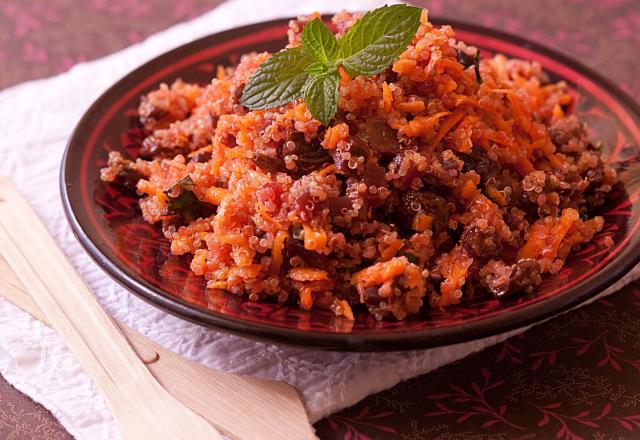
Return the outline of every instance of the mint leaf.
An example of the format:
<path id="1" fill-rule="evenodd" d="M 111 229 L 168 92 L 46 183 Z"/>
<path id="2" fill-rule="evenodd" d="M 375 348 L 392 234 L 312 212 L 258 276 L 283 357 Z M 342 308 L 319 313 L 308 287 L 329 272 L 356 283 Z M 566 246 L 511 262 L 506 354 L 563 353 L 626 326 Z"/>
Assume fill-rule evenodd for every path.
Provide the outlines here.
<path id="1" fill-rule="evenodd" d="M 336 60 L 339 50 L 338 42 L 335 36 L 320 19 L 316 18 L 304 26 L 302 34 L 302 45 L 320 62 L 327 64 Z"/>
<path id="2" fill-rule="evenodd" d="M 326 126 L 333 118 L 337 112 L 339 92 L 338 89 L 340 77 L 337 71 L 317 75 L 311 78 L 305 89 L 304 96 L 304 100 L 313 117 Z"/>
<path id="3" fill-rule="evenodd" d="M 325 64 L 319 61 L 313 63 L 306 68 L 305 71 L 310 74 L 316 75 L 320 74 L 324 74 L 334 70 L 337 70 L 337 66 L 334 64 Z"/>
<path id="4" fill-rule="evenodd" d="M 340 49 L 341 63 L 345 69 L 352 77 L 361 76 L 372 76 L 382 71 L 394 61 L 407 47 L 413 38 L 420 24 L 421 8 L 404 5 L 385 5 L 366 14 L 352 26 L 339 41 Z"/>
<path id="5" fill-rule="evenodd" d="M 302 43 L 300 47 L 291 48 L 275 54 L 258 68 L 245 87 L 240 102 L 251 110 L 278 107 L 303 96 L 307 106 L 314 118 L 327 125 L 336 114 L 338 105 L 340 74 L 337 67 L 341 64 L 351 76 L 372 76 L 380 72 L 396 60 L 412 40 L 420 24 L 421 9 L 404 5 L 394 5 L 381 7 L 366 14 L 352 26 L 339 41 L 321 20 L 317 18 L 306 24 L 302 33 Z"/>
<path id="6" fill-rule="evenodd" d="M 305 84 L 309 78 L 309 74 L 305 70 L 316 61 L 313 56 L 305 49 L 301 47 L 296 47 L 276 53 L 269 59 L 260 65 L 257 71 L 251 77 L 249 82 L 245 87 L 240 102 L 251 110 L 278 107 L 301 97 L 303 93 Z"/>

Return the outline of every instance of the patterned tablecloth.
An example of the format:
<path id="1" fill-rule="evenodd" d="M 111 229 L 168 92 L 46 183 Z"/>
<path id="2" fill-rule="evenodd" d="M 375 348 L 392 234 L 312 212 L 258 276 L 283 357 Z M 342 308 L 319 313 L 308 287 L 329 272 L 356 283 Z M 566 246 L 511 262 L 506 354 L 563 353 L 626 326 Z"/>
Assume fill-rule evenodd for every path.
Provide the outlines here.
<path id="1" fill-rule="evenodd" d="M 562 316 L 488 350 L 370 397 L 352 407 L 319 422 L 316 426 L 321 438 L 356 440 L 388 438 L 395 439 L 567 439 L 640 439 L 640 281 L 614 295 L 573 313 Z M 214 7 L 220 0 L 181 0 L 177 2 L 156 0 L 1 0 L 0 9 L 0 89 L 26 80 L 45 77 L 64 71 L 76 63 L 96 58 L 120 49 L 170 25 L 198 15 Z M 540 0 L 536 1 L 506 0 L 431 0 L 425 3 L 432 15 L 477 23 L 519 34 L 565 52 L 609 77 L 640 101 L 640 63 L 638 51 L 640 44 L 640 3 L 636 0 Z M 0 439 L 65 439 L 71 438 L 46 410 L 15 390 L 0 377 Z"/>

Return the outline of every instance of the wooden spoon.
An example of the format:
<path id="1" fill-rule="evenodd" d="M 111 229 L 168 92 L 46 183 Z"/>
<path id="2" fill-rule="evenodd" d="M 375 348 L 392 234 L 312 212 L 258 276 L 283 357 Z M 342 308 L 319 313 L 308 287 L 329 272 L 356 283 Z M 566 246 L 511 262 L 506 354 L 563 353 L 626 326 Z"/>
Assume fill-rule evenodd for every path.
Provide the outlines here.
<path id="1" fill-rule="evenodd" d="M 234 437 L 241 439 L 316 438 L 306 416 L 304 408 L 295 389 L 282 382 L 255 379 L 221 372 L 184 359 L 150 341 L 124 325 L 119 326 L 137 352 L 137 357 L 123 335 L 82 282 L 30 207 L 8 180 L 0 177 L 0 252 L 5 260 L 0 260 L 0 280 L 1 294 L 39 319 L 51 324 L 57 330 L 106 398 L 123 438 L 141 439 L 154 438 L 220 438 L 219 434 L 190 408 Z M 148 363 L 148 370 L 140 360 Z"/>

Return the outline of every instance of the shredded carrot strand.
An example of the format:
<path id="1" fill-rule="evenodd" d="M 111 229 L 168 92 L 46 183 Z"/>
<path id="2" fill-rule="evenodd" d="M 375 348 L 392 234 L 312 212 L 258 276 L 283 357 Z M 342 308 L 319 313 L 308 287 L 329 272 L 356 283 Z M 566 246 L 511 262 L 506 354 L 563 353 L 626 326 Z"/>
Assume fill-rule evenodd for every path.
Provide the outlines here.
<path id="1" fill-rule="evenodd" d="M 387 83 L 388 82 L 384 81 L 382 87 L 382 106 L 384 111 L 387 112 L 391 112 L 393 100 L 393 96 L 392 91 L 390 87 Z"/>
<path id="2" fill-rule="evenodd" d="M 291 279 L 297 281 L 305 282 L 312 281 L 322 281 L 328 279 L 328 274 L 326 271 L 318 269 L 302 267 L 297 267 L 289 270 L 288 274 Z"/>
<path id="3" fill-rule="evenodd" d="M 328 175 L 334 172 L 336 168 L 335 164 L 330 164 L 332 165 L 328 165 L 320 170 L 318 172 L 319 175 L 324 176 Z"/>
<path id="4" fill-rule="evenodd" d="M 436 146 L 446 135 L 465 115 L 464 110 L 460 109 L 456 109 L 453 113 L 448 116 L 446 120 L 441 123 L 440 128 L 436 137 L 431 144 L 432 146 Z"/>
<path id="5" fill-rule="evenodd" d="M 311 289 L 308 287 L 302 287 L 300 290 L 299 294 L 300 298 L 300 307 L 306 310 L 310 310 L 312 308 L 313 304 L 313 297 Z"/>
<path id="6" fill-rule="evenodd" d="M 407 136 L 414 137 L 426 134 L 438 123 L 439 119 L 451 113 L 444 111 L 445 112 L 440 112 L 430 116 L 418 116 L 413 119 L 403 126 L 400 131 Z"/>
<path id="7" fill-rule="evenodd" d="M 286 238 L 288 237 L 288 233 L 282 230 L 278 232 L 274 241 L 272 252 L 272 264 L 270 270 L 270 274 L 274 275 L 278 273 L 282 264 L 283 258 L 283 254 L 282 252 Z"/>
<path id="8" fill-rule="evenodd" d="M 404 246 L 404 241 L 402 240 L 395 240 L 386 247 L 381 253 L 381 259 L 383 260 L 387 260 L 391 258 L 396 255 L 399 250 Z"/>

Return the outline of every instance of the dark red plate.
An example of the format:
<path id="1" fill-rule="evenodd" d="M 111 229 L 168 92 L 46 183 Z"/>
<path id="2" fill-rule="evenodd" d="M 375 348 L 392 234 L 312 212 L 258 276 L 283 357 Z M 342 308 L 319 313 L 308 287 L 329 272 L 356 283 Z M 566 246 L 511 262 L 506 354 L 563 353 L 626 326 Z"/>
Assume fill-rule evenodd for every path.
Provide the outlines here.
<path id="1" fill-rule="evenodd" d="M 638 162 L 640 138 L 640 107 L 605 79 L 567 57 L 520 38 L 464 23 L 452 23 L 459 39 L 480 48 L 484 56 L 499 52 L 510 56 L 539 61 L 552 79 L 567 81 L 577 97 L 576 109 L 590 125 L 594 140 L 600 140 L 620 173 L 625 188 L 615 192 L 597 213 L 605 217 L 605 229 L 589 244 L 571 256 L 559 274 L 546 278 L 536 294 L 499 302 L 487 296 L 450 307 L 444 311 L 428 310 L 403 322 L 378 322 L 363 311 L 357 311 L 354 323 L 324 311 L 305 312 L 295 306 L 251 302 L 235 295 L 206 293 L 204 280 L 190 273 L 187 259 L 170 255 L 168 242 L 159 229 L 143 222 L 135 196 L 118 187 L 102 184 L 99 179 L 99 169 L 105 165 L 108 151 L 119 150 L 135 157 L 143 137 L 135 113 L 140 96 L 157 87 L 160 82 L 170 82 L 179 77 L 186 81 L 206 83 L 214 76 L 217 64 L 235 64 L 241 54 L 250 51 L 274 51 L 284 47 L 287 20 L 282 19 L 243 27 L 205 37 L 164 54 L 138 68 L 116 83 L 95 102 L 79 122 L 68 144 L 61 169 L 61 189 L 65 210 L 74 232 L 87 251 L 104 270 L 132 292 L 156 306 L 195 323 L 254 337 L 327 349 L 358 350 L 398 350 L 444 345 L 496 334 L 535 322 L 558 313 L 591 297 L 623 276 L 640 258 L 640 236 L 637 232 L 640 221 L 640 166 Z M 607 235 L 616 243 L 609 247 L 604 244 Z"/>

